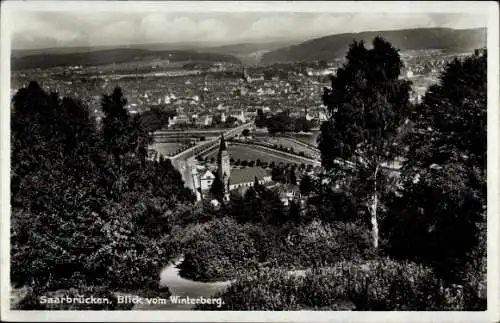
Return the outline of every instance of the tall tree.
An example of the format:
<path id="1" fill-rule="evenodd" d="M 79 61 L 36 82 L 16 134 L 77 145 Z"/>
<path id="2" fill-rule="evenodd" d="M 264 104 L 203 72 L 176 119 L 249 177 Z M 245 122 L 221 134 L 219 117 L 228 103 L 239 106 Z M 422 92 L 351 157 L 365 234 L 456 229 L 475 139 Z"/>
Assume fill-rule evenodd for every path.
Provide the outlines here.
<path id="1" fill-rule="evenodd" d="M 145 128 L 141 120 L 140 116 L 131 117 L 126 109 L 127 101 L 119 87 L 117 87 L 111 95 L 104 95 L 102 99 L 102 109 L 105 115 L 102 128 L 104 143 L 109 151 L 114 157 L 117 164 L 123 155 L 129 153 L 136 155 L 144 162 L 146 157 L 147 147 L 153 140 Z"/>
<path id="2" fill-rule="evenodd" d="M 181 177 L 168 160 L 142 163 L 135 153 L 121 156 L 120 165 L 116 165 L 113 158 L 108 158 L 108 146 L 101 144 L 104 140 L 89 116 L 87 108 L 77 101 L 67 98 L 59 99 L 58 94 L 47 94 L 34 82 L 26 88 L 21 89 L 14 95 L 12 113 L 12 170 L 11 204 L 12 208 L 11 227 L 11 279 L 14 286 L 32 286 L 38 296 L 61 289 L 81 288 L 80 293 L 88 292 L 89 285 L 109 291 L 139 291 L 145 288 L 151 291 L 158 287 L 158 272 L 173 253 L 171 240 L 169 236 L 172 225 L 192 210 L 188 206 L 194 199 L 191 192 L 185 188 Z M 128 147 L 137 147 L 133 141 L 128 143 Z"/>
<path id="3" fill-rule="evenodd" d="M 392 203 L 385 227 L 390 249 L 394 256 L 419 260 L 434 266 L 442 277 L 453 281 L 462 280 L 464 270 L 469 264 L 479 259 L 470 256 L 482 240 L 480 227 L 486 224 L 486 172 L 487 132 L 486 128 L 487 116 L 487 52 L 476 51 L 473 55 L 463 60 L 456 59 L 449 63 L 441 77 L 440 83 L 429 88 L 423 100 L 412 115 L 413 128 L 405 138 L 409 149 L 403 170 L 402 179 L 403 187 Z"/>
<path id="4" fill-rule="evenodd" d="M 394 144 L 396 135 L 408 112 L 410 83 L 399 79 L 400 70 L 403 65 L 398 50 L 382 38 L 378 37 L 373 40 L 373 49 L 367 49 L 363 42 L 352 42 L 346 57 L 347 63 L 332 77 L 331 88 L 325 88 L 323 100 L 331 115 L 330 119 L 321 125 L 321 135 L 319 141 L 323 166 L 332 173 L 346 172 L 345 168 L 338 160 L 354 163 L 349 175 L 357 182 L 357 190 L 366 197 L 365 202 L 369 211 L 372 230 L 373 247 L 377 248 L 379 244 L 379 234 L 377 212 L 379 208 L 381 173 L 381 164 L 395 157 L 396 152 Z"/>
<path id="5" fill-rule="evenodd" d="M 255 184 L 246 191 L 243 197 L 233 196 L 230 201 L 233 216 L 238 219 L 239 222 L 248 222 L 266 224 L 274 224 L 284 222 L 284 218 L 285 214 L 283 205 L 278 195 L 275 191 L 268 189 L 263 185 L 258 183 L 258 179 L 254 179 Z"/>
<path id="6" fill-rule="evenodd" d="M 225 193 L 224 185 L 220 178 L 217 175 L 214 179 L 212 184 L 210 188 L 210 192 L 217 200 L 222 202 L 224 197 L 224 191 Z"/>
<path id="7" fill-rule="evenodd" d="M 101 103 L 102 109 L 105 115 L 102 128 L 104 142 L 108 151 L 114 155 L 116 161 L 118 161 L 120 156 L 128 152 L 130 147 L 129 146 L 130 115 L 127 112 L 125 108 L 127 101 L 123 96 L 121 89 L 117 87 L 111 95 L 104 94 Z"/>

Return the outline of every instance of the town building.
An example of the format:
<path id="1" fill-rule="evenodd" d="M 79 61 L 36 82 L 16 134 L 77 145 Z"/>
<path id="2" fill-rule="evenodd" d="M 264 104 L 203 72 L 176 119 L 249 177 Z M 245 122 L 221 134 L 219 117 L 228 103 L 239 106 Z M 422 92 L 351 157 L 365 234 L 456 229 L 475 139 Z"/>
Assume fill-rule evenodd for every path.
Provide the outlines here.
<path id="1" fill-rule="evenodd" d="M 254 186 L 256 181 L 260 184 L 265 185 L 271 183 L 272 178 L 268 171 L 260 167 L 231 168 L 230 161 L 230 156 L 227 148 L 227 144 L 222 134 L 217 159 L 217 169 L 213 170 L 207 169 L 195 174 L 200 177 L 194 181 L 200 183 L 198 184 L 205 196 L 210 189 L 217 177 L 223 184 L 224 190 L 224 199 L 229 201 L 229 192 L 237 189 L 240 193 L 244 193 L 249 188 Z"/>

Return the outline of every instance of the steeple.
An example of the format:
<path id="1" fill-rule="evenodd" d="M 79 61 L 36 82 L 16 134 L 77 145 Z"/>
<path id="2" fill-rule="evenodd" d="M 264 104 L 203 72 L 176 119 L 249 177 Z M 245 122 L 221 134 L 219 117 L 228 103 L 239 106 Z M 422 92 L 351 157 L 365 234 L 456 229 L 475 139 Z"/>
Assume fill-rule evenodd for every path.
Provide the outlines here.
<path id="1" fill-rule="evenodd" d="M 248 76 L 247 71 L 244 65 L 242 65 L 242 71 L 241 78 L 243 81 L 244 82 L 248 82 Z"/>
<path id="2" fill-rule="evenodd" d="M 219 151 L 225 151 L 227 150 L 226 145 L 223 134 L 221 132 L 221 136 L 220 145 Z"/>
<path id="3" fill-rule="evenodd" d="M 221 132 L 221 137 L 219 150 L 217 158 L 218 168 L 217 175 L 223 184 L 224 186 L 224 199 L 229 201 L 229 191 L 230 169 L 230 159 L 226 144 L 224 138 L 223 134 Z"/>

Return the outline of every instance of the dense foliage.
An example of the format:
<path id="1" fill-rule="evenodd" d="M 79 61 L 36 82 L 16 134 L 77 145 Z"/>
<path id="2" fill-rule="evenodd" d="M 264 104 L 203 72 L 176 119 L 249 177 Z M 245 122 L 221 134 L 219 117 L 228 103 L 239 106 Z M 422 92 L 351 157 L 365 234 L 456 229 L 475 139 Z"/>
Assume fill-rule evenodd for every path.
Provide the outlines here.
<path id="1" fill-rule="evenodd" d="M 485 259 L 486 255 L 486 208 L 487 204 L 486 187 L 486 165 L 487 73 L 486 52 L 477 52 L 463 61 L 455 60 L 449 63 L 441 78 L 440 84 L 432 86 L 427 92 L 421 105 L 417 107 L 412 115 L 413 130 L 405 137 L 409 150 L 402 174 L 402 186 L 397 195 L 392 194 L 384 226 L 384 231 L 389 243 L 390 252 L 394 257 L 419 261 L 433 266 L 439 276 L 448 281 L 474 287 L 485 305 L 484 283 L 486 279 Z M 473 262 L 478 266 L 470 266 Z"/>
<path id="2" fill-rule="evenodd" d="M 182 276 L 196 280 L 210 281 L 234 279 L 248 270 L 264 267 L 294 269 L 329 266 L 343 260 L 366 259 L 373 258 L 366 228 L 352 223 L 339 223 L 331 224 L 315 221 L 305 224 L 289 221 L 287 225 L 268 225 L 261 223 L 239 223 L 230 218 L 215 218 L 196 229 L 196 233 L 182 239 L 182 247 L 186 256 L 180 267 Z"/>
<path id="3" fill-rule="evenodd" d="M 230 196 L 230 203 L 228 209 L 224 211 L 239 222 L 244 223 L 277 224 L 283 223 L 287 221 L 287 214 L 277 192 L 273 190 L 268 189 L 256 182 L 254 186 L 249 188 L 242 196 L 236 192 Z"/>
<path id="4" fill-rule="evenodd" d="M 224 301 L 223 310 L 355 310 L 359 311 L 374 310 L 458 310 L 463 309 L 463 295 L 459 290 L 442 287 L 428 268 L 409 262 L 399 262 L 388 259 L 381 259 L 369 261 L 341 261 L 331 267 L 307 271 L 303 273 L 288 274 L 284 271 L 274 270 L 264 270 L 254 273 L 250 273 L 233 284 L 223 293 L 219 295 Z M 219 309 L 208 305 L 198 306 L 198 309 Z"/>
<path id="5" fill-rule="evenodd" d="M 237 273 L 251 268 L 257 265 L 258 250 L 254 242 L 250 237 L 248 233 L 248 227 L 239 225 L 229 218 L 213 220 L 194 237 L 184 242 L 184 261 L 180 264 L 181 275 L 187 278 L 203 281 L 220 280 L 225 280 L 234 278 Z"/>
<path id="6" fill-rule="evenodd" d="M 20 89 L 13 99 L 11 126 L 12 131 L 11 170 L 11 279 L 14 286 L 31 286 L 38 293 L 74 288 L 85 289 L 88 285 L 110 291 L 123 291 L 154 290 L 158 288 L 159 271 L 176 251 L 169 238 L 170 226 L 181 218 L 193 200 L 192 193 L 185 189 L 180 175 L 168 161 L 151 162 L 145 159 L 145 151 L 149 138 L 136 118 L 130 118 L 125 110 L 126 101 L 118 88 L 110 96 L 104 95 L 102 104 L 105 117 L 99 128 L 90 117 L 87 109 L 77 101 L 67 98 L 60 99 L 56 93 L 47 94 L 33 81 L 28 87 Z"/>
<path id="7" fill-rule="evenodd" d="M 302 131 L 307 132 L 312 128 L 313 124 L 309 121 L 304 118 L 295 118 L 288 115 L 290 114 L 283 112 L 278 114 L 272 115 L 265 119 L 265 125 L 270 133 L 283 132 L 298 132 Z M 262 115 L 257 115 L 258 120 L 256 122 L 259 126 L 262 122 Z"/>
<path id="8" fill-rule="evenodd" d="M 146 131 L 150 132 L 154 132 L 163 128 L 167 127 L 170 119 L 177 115 L 176 111 L 160 105 L 161 106 L 153 106 L 150 110 L 143 112 L 140 116 L 142 125 Z"/>

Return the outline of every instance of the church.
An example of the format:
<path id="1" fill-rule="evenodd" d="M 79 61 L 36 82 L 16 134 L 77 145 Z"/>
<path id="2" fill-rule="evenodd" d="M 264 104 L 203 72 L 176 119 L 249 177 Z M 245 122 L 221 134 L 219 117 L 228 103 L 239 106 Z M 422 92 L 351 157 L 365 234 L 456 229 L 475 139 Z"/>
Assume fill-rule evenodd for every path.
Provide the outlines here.
<path id="1" fill-rule="evenodd" d="M 217 158 L 217 168 L 215 172 L 208 169 L 201 173 L 199 180 L 202 194 L 206 195 L 209 191 L 216 177 L 223 183 L 224 189 L 224 199 L 229 201 L 229 191 L 238 190 L 243 194 L 248 188 L 253 186 L 257 177 L 258 184 L 265 184 L 271 182 L 271 175 L 264 169 L 260 167 L 240 167 L 231 168 L 230 161 L 230 157 L 226 142 L 222 134 Z"/>

